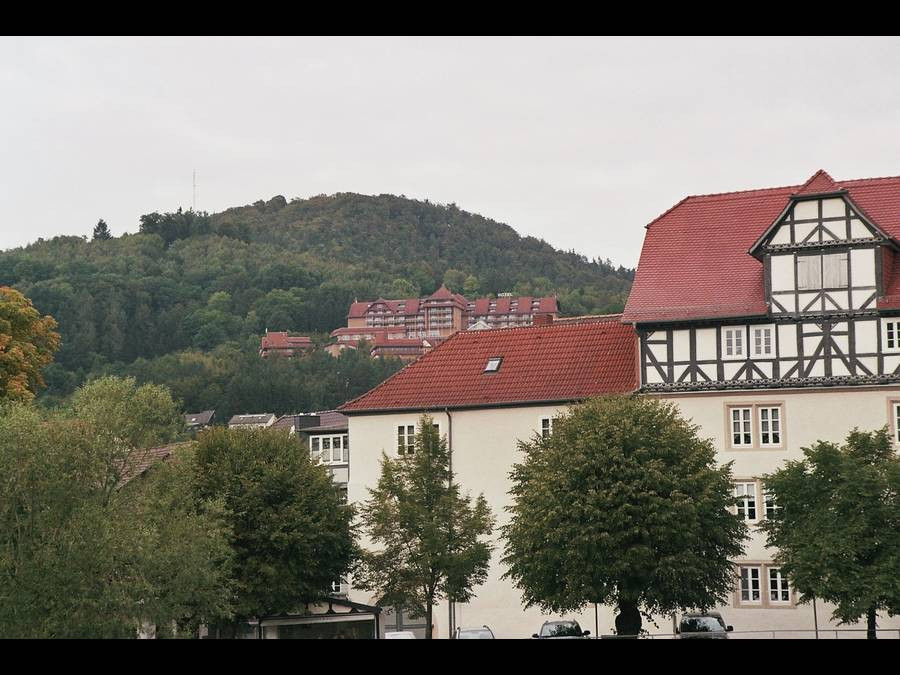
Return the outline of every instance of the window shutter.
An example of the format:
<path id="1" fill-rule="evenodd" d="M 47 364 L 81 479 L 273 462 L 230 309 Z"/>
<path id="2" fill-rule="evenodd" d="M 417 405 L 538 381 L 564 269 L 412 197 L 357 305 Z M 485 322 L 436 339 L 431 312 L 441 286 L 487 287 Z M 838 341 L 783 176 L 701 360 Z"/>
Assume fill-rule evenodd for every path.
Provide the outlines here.
<path id="1" fill-rule="evenodd" d="M 810 259 L 810 256 L 798 256 L 796 261 L 797 267 L 797 282 L 798 290 L 804 290 L 809 289 L 809 275 L 808 271 Z"/>
<path id="2" fill-rule="evenodd" d="M 828 288 L 843 288 L 847 286 L 847 256 L 844 252 L 839 254 L 831 254 L 822 256 L 823 266 L 823 287 Z"/>

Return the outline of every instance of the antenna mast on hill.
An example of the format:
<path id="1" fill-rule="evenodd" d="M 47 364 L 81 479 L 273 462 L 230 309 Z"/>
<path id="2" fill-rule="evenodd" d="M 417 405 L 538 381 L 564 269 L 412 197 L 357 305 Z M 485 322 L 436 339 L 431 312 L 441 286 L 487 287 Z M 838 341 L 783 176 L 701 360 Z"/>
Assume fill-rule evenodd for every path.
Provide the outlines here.
<path id="1" fill-rule="evenodd" d="M 196 169 L 193 172 L 193 191 L 192 209 L 195 213 L 197 209 L 197 192 L 196 173 Z"/>

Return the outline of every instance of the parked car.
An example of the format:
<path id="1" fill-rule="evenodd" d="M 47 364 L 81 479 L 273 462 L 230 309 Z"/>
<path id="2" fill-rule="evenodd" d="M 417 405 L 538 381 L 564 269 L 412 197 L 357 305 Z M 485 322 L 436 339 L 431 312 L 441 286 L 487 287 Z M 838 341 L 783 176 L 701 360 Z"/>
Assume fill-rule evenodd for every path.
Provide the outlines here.
<path id="1" fill-rule="evenodd" d="M 385 632 L 384 639 L 416 639 L 415 634 L 411 631 L 393 631 L 391 632 Z"/>
<path id="2" fill-rule="evenodd" d="M 590 635 L 590 631 L 583 631 L 577 621 L 571 620 L 561 620 L 559 621 L 546 621 L 542 626 L 540 632 L 532 635 L 533 638 L 545 639 L 560 638 L 570 639 L 583 638 Z"/>
<path id="3" fill-rule="evenodd" d="M 680 639 L 728 639 L 728 632 L 733 631 L 733 626 L 725 624 L 724 620 L 719 612 L 710 611 L 703 613 L 690 613 L 683 616 L 676 631 Z"/>
<path id="4" fill-rule="evenodd" d="M 488 626 L 484 625 L 480 627 L 464 628 L 457 627 L 451 639 L 495 639 L 494 634 Z"/>

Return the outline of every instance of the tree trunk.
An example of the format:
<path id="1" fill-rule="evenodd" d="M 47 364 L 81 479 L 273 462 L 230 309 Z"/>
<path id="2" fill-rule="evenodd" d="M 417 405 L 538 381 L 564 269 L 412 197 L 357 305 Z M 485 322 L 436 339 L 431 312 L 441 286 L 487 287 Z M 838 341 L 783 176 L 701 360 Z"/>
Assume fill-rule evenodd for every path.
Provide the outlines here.
<path id="1" fill-rule="evenodd" d="M 635 636 L 639 634 L 641 630 L 642 622 L 641 615 L 635 601 L 621 599 L 618 604 L 618 613 L 615 619 L 616 633 L 621 636 Z"/>
<path id="2" fill-rule="evenodd" d="M 433 606 L 430 600 L 426 605 L 426 629 L 425 638 L 429 640 L 433 638 L 432 622 L 433 612 Z"/>
<path id="3" fill-rule="evenodd" d="M 876 609 L 873 605 L 867 611 L 867 639 L 877 639 L 876 626 L 877 614 Z"/>

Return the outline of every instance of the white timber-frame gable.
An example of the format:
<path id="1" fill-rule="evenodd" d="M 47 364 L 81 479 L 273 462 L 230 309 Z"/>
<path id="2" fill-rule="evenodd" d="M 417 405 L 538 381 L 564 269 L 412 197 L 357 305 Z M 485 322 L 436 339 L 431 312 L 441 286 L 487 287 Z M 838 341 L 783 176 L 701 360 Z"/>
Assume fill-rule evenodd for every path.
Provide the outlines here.
<path id="1" fill-rule="evenodd" d="M 875 303 L 884 292 L 883 267 L 888 255 L 898 251 L 897 243 L 863 213 L 844 190 L 825 193 L 791 196 L 785 209 L 747 252 L 764 265 L 767 316 L 640 326 L 642 387 L 647 390 L 690 390 L 811 386 L 826 384 L 870 384 L 900 381 L 900 317 L 882 316 Z"/>

